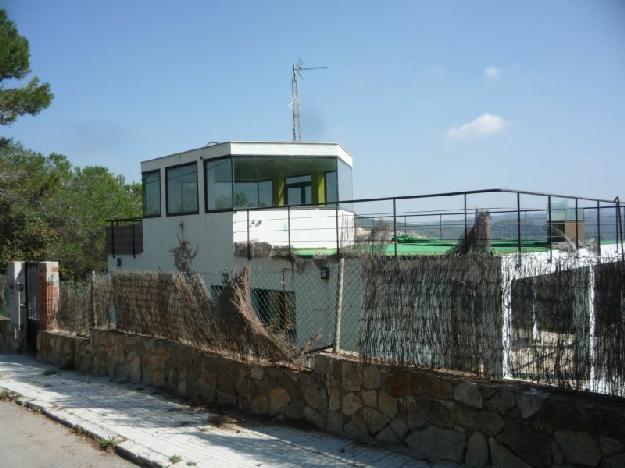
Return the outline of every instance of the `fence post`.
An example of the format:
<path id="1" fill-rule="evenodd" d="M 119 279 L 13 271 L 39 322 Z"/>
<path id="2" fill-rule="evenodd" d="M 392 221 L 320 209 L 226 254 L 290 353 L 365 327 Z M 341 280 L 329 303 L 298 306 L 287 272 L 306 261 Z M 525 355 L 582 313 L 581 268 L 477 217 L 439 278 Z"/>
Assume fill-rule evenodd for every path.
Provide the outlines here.
<path id="1" fill-rule="evenodd" d="M 96 274 L 94 270 L 92 270 L 91 275 L 91 292 L 90 296 L 91 304 L 91 318 L 90 329 L 95 327 L 96 323 L 97 323 L 96 318 L 96 313 L 95 290 L 95 278 Z"/>
<path id="2" fill-rule="evenodd" d="M 246 222 L 247 242 L 247 256 L 249 262 L 251 260 L 251 256 L 250 235 L 250 227 L 249 214 L 249 210 L 250 209 L 246 210 Z"/>
<path id="3" fill-rule="evenodd" d="M 393 217 L 394 247 L 394 255 L 396 259 L 398 255 L 397 242 L 398 244 L 397 237 L 397 233 L 396 212 L 396 200 L 397 199 L 393 198 Z"/>
<path id="4" fill-rule="evenodd" d="M 521 221 L 520 200 L 520 193 L 517 192 L 517 247 L 519 258 L 519 262 L 520 260 L 522 251 L 521 240 Z"/>
<path id="5" fill-rule="evenodd" d="M 292 256 L 291 247 L 291 222 L 290 205 L 287 205 L 287 228 L 288 234 L 287 232 L 288 238 L 288 247 L 289 257 L 291 261 L 293 260 Z"/>
<path id="6" fill-rule="evenodd" d="M 131 222 L 131 226 L 132 242 L 132 250 L 133 258 L 136 258 L 136 254 L 135 237 L 135 223 L 133 222 Z"/>
<path id="7" fill-rule="evenodd" d="M 336 353 L 340 352 L 341 321 L 342 309 L 343 286 L 344 282 L 344 258 L 340 257 L 338 264 L 337 285 L 336 300 L 335 323 L 335 333 L 334 352 Z"/>
<path id="8" fill-rule="evenodd" d="M 114 225 L 114 221 L 112 220 L 110 221 L 111 237 L 111 247 L 112 257 L 115 258 L 115 236 L 114 231 L 115 233 Z"/>
<path id="9" fill-rule="evenodd" d="M 600 208 L 600 203 L 601 202 L 597 201 L 597 217 L 596 215 L 597 221 L 597 243 L 598 255 L 600 258 L 601 254 L 601 229 Z"/>
<path id="10" fill-rule="evenodd" d="M 339 204 L 337 200 L 335 211 L 335 227 L 336 233 L 335 231 L 336 237 L 336 255 L 340 257 L 340 248 L 339 227 Z"/>

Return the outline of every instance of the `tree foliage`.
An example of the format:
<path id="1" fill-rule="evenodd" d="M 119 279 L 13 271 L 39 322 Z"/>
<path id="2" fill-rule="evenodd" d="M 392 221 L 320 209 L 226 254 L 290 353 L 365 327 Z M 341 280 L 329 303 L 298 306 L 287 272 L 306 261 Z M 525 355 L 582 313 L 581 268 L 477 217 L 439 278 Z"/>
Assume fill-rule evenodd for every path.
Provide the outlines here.
<path id="1" fill-rule="evenodd" d="M 49 84 L 40 82 L 38 78 L 34 77 L 22 87 L 6 88 L 4 82 L 8 80 L 23 80 L 30 71 L 29 43 L 26 38 L 20 36 L 14 24 L 8 17 L 5 11 L 0 9 L 0 125 L 7 125 L 15 121 L 19 116 L 27 114 L 35 115 L 50 105 L 53 97 Z"/>
<path id="2" fill-rule="evenodd" d="M 9 260 L 57 260 L 61 266 L 61 273 L 65 278 L 82 279 L 92 270 L 106 271 L 105 235 L 104 228 L 106 218 L 139 216 L 141 209 L 141 186 L 137 183 L 127 184 L 123 177 L 114 175 L 106 167 L 92 166 L 82 168 L 73 166 L 65 156 L 57 154 L 45 156 L 26 149 L 18 144 L 9 143 L 0 148 L 0 239 L 0 270 L 4 269 Z"/>

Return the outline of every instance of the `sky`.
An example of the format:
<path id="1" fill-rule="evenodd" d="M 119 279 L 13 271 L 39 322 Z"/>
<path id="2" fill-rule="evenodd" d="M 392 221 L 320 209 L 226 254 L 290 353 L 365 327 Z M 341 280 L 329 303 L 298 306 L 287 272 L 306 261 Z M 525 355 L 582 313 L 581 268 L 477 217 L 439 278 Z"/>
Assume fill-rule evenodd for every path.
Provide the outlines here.
<path id="1" fill-rule="evenodd" d="M 33 74 L 50 83 L 55 97 L 50 107 L 35 117 L 24 117 L 0 132 L 41 153 L 64 153 L 75 165 L 103 165 L 133 181 L 140 179 L 140 161 L 206 145 L 210 141 L 291 141 L 290 81 L 292 64 L 301 57 L 306 66 L 326 65 L 329 69 L 307 72 L 300 85 L 302 108 L 302 141 L 338 141 L 354 158 L 354 197 L 373 197 L 501 187 L 610 198 L 625 192 L 625 2 L 617 0 L 489 1 L 189 1 L 0 0 L 22 35 L 29 39 Z"/>

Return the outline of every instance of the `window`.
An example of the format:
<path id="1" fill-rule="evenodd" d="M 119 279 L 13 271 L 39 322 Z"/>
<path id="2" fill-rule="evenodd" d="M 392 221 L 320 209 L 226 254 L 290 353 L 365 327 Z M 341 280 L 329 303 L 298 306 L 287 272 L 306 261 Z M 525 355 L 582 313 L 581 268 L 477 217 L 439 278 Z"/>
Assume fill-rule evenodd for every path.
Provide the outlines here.
<path id="1" fill-rule="evenodd" d="M 235 205 L 237 208 L 256 207 L 264 207 L 272 205 L 272 183 L 271 179 L 266 181 L 252 182 L 236 182 L 234 187 L 235 197 Z"/>
<path id="2" fill-rule="evenodd" d="M 160 170 L 156 170 L 154 171 L 146 172 L 142 174 L 142 188 L 143 210 L 143 217 L 157 217 L 161 215 L 161 203 Z"/>
<path id="3" fill-rule="evenodd" d="M 352 175 L 352 168 L 341 160 L 338 160 L 338 183 L 339 201 L 353 200 Z M 351 206 L 344 205 L 343 208 L 346 209 L 351 210 Z"/>
<path id="4" fill-rule="evenodd" d="M 194 214 L 198 213 L 197 173 L 197 162 L 166 168 L 167 215 L 173 215 Z"/>
<path id="5" fill-rule="evenodd" d="M 232 161 L 230 157 L 219 159 L 205 161 L 205 191 L 206 211 L 221 210 L 232 209 Z"/>
<path id="6" fill-rule="evenodd" d="M 303 175 L 305 176 L 289 177 L 285 178 L 287 203 L 289 205 L 293 205 L 308 204 L 312 203 L 312 179 L 310 175 Z"/>
<path id="7" fill-rule="evenodd" d="M 333 203 L 337 201 L 338 197 L 337 174 L 336 170 L 331 172 L 325 172 L 325 199 L 326 203 Z"/>

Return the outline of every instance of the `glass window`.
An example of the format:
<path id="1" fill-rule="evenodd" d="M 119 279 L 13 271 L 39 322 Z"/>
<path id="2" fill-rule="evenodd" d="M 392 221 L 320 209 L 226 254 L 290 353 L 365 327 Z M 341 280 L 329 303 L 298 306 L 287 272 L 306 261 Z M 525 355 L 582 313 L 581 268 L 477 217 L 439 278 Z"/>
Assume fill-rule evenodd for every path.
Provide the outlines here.
<path id="1" fill-rule="evenodd" d="M 160 175 L 160 170 L 153 171 L 142 173 L 142 188 L 143 210 L 143 217 L 155 217 L 161 215 L 161 198 Z"/>
<path id="2" fill-rule="evenodd" d="M 167 215 L 193 214 L 198 212 L 197 173 L 197 162 L 192 162 L 194 163 L 172 167 L 166 169 L 167 205 Z"/>
<path id="3" fill-rule="evenodd" d="M 338 160 L 338 187 L 339 201 L 349 200 L 353 199 L 352 172 L 352 168 L 341 160 Z"/>
<path id="4" fill-rule="evenodd" d="M 232 209 L 232 161 L 229 157 L 224 159 L 210 160 L 205 161 L 205 189 L 206 211 Z"/>
<path id="5" fill-rule="evenodd" d="M 287 177 L 285 180 L 287 197 L 286 201 L 288 205 L 293 205 L 308 204 L 312 203 L 312 179 L 310 175 L 302 175 L 304 176 Z"/>
<path id="6" fill-rule="evenodd" d="M 326 172 L 325 177 L 325 201 L 328 203 L 333 203 L 337 201 L 338 197 L 337 174 L 336 170 L 331 172 Z"/>
<path id="7" fill-rule="evenodd" d="M 239 208 L 275 206 L 284 206 L 288 204 L 298 204 L 325 203 L 325 173 L 337 171 L 336 158 L 324 157 L 289 157 L 249 156 L 249 157 L 233 157 L 234 181 L 234 208 Z M 297 187 L 293 184 L 303 184 Z"/>

